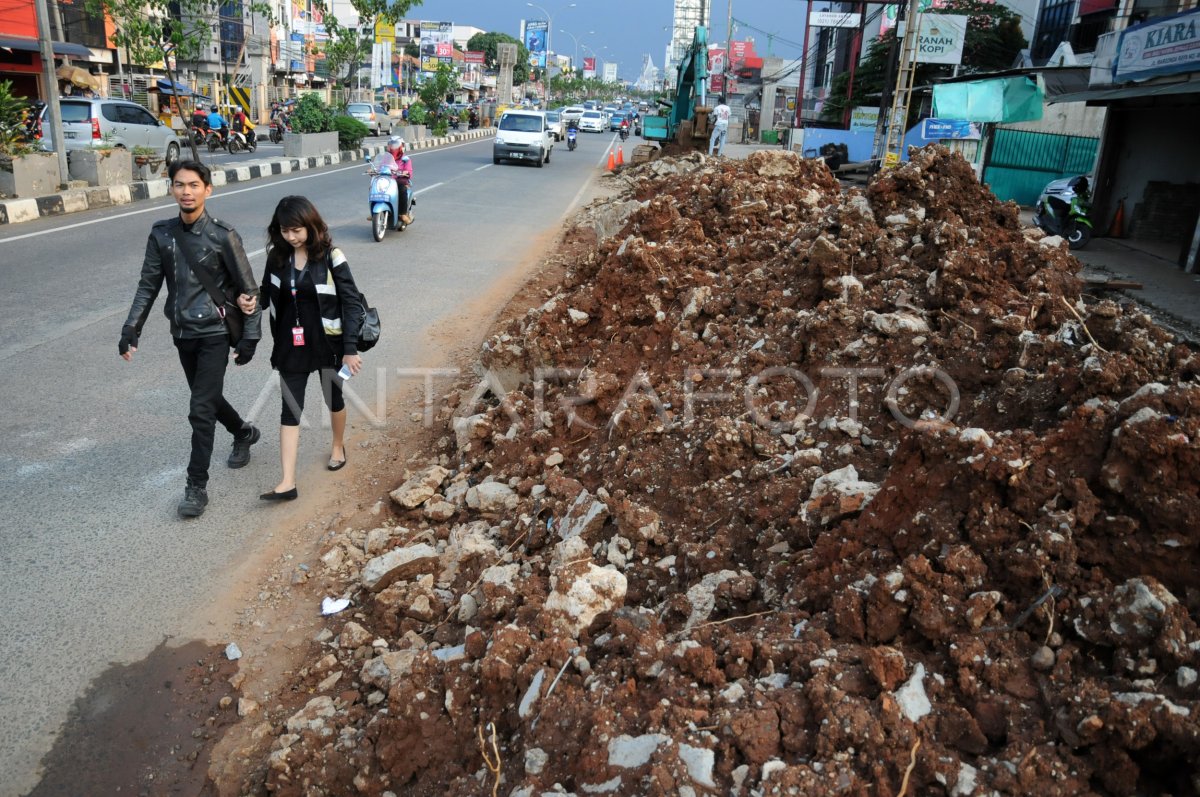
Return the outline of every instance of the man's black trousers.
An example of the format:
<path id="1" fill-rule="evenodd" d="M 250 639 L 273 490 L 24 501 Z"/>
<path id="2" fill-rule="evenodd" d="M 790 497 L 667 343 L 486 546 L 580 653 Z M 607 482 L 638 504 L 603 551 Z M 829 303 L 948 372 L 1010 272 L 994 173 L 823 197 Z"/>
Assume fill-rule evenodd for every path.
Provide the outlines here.
<path id="1" fill-rule="evenodd" d="M 207 486 L 209 468 L 214 444 L 215 423 L 219 421 L 234 436 L 243 428 L 243 420 L 223 396 L 223 382 L 230 355 L 228 338 L 222 335 L 197 338 L 175 338 L 175 342 L 191 393 L 189 419 L 192 429 L 192 450 L 187 472 L 189 484 L 203 488 Z"/>

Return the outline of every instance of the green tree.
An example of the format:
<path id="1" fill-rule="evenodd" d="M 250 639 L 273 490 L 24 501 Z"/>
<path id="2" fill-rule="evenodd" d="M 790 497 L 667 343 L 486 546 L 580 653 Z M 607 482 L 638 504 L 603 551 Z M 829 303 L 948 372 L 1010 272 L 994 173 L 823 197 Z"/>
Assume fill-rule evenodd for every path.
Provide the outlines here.
<path id="1" fill-rule="evenodd" d="M 965 40 L 960 74 L 987 72 L 1009 68 L 1020 50 L 1027 46 L 1020 24 L 1020 16 L 1004 6 L 981 0 L 947 0 L 946 5 L 932 12 L 970 16 Z M 896 38 L 894 29 L 870 44 L 865 58 L 859 63 L 854 76 L 853 97 L 879 95 L 882 90 L 889 54 Z M 839 121 L 844 118 L 849 77 L 847 72 L 834 77 L 821 116 L 828 121 Z M 927 85 L 936 79 L 949 76 L 954 71 L 951 65 L 919 64 L 916 71 L 915 85 Z M 916 106 L 910 108 L 910 124 L 915 122 Z M 861 104 L 851 97 L 851 105 Z"/>
<path id="2" fill-rule="evenodd" d="M 457 89 L 459 84 L 456 71 L 449 64 L 439 64 L 438 70 L 427 77 L 422 83 L 418 91 L 422 104 L 427 108 L 437 111 L 444 105 Z"/>
<path id="3" fill-rule="evenodd" d="M 530 78 L 529 59 L 529 52 L 522 42 L 507 34 L 495 31 L 473 35 L 467 44 L 467 51 L 483 51 L 485 55 L 485 69 L 497 71 L 499 67 L 496 45 L 500 43 L 509 43 L 516 44 L 518 48 L 517 58 L 513 74 L 513 82 L 514 86 L 527 82 Z"/>
<path id="4" fill-rule="evenodd" d="M 177 76 L 171 61 L 196 61 L 209 49 L 213 33 L 219 23 L 222 0 L 86 0 L 85 7 L 90 13 L 107 15 L 112 21 L 114 32 L 111 38 L 115 46 L 126 49 L 133 64 L 145 66 L 161 61 L 165 62 L 168 79 L 175 85 Z M 270 17 L 270 7 L 258 1 L 243 5 L 243 13 L 256 13 Z M 190 98 L 178 97 L 180 114 L 189 114 Z M 193 158 L 200 160 L 199 149 L 189 136 Z"/>
<path id="5" fill-rule="evenodd" d="M 27 106 L 25 97 L 14 94 L 11 89 L 13 84 L 8 80 L 0 82 L 0 155 L 17 156 L 27 151 L 28 147 L 24 140 L 25 136 L 25 130 L 23 122 L 23 116 Z"/>
<path id="6" fill-rule="evenodd" d="M 327 43 L 317 48 L 317 52 L 325 56 L 329 73 L 348 87 L 371 51 L 376 23 L 380 21 L 394 23 L 403 18 L 413 5 L 419 5 L 422 0 L 349 0 L 358 19 L 357 27 L 348 27 L 342 24 L 327 6 L 325 0 L 314 0 L 313 6 L 323 13 L 325 26 L 329 36 Z M 344 77 L 337 78 L 344 68 L 346 72 Z"/>

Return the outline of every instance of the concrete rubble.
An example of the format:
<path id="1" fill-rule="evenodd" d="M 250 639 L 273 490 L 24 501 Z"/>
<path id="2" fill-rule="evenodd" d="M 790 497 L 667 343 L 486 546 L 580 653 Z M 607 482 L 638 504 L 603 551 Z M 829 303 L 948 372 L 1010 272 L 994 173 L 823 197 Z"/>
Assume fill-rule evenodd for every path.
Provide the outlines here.
<path id="1" fill-rule="evenodd" d="M 475 400 L 474 384 L 452 392 L 439 445 L 402 482 L 383 533 L 353 529 L 339 535 L 328 594 L 360 587 L 354 614 L 334 616 L 312 659 L 333 655 L 336 666 L 308 668 L 294 689 L 321 691 L 275 731 L 265 784 L 272 795 L 898 795 L 972 795 L 1193 794 L 1200 791 L 1200 632 L 1193 618 L 1200 609 L 1200 359 L 1131 306 L 1085 301 L 1068 248 L 1020 225 L 1015 205 L 998 203 L 962 159 L 934 146 L 861 189 L 842 190 L 822 164 L 767 151 L 736 162 L 693 156 L 623 170 L 618 196 L 581 214 L 576 265 L 550 300 L 513 321 L 483 347 L 482 369 L 525 376 Z M 449 507 L 436 520 L 424 511 L 429 502 Z"/>

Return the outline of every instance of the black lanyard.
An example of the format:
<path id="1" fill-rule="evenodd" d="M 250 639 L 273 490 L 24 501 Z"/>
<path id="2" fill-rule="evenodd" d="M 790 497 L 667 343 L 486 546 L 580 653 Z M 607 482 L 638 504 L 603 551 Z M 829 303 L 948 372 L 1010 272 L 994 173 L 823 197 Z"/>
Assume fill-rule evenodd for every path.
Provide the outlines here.
<path id="1" fill-rule="evenodd" d="M 294 253 L 290 256 L 289 263 L 289 271 L 290 287 L 294 310 L 296 319 L 295 326 L 298 327 L 302 326 L 300 319 L 297 292 L 297 283 L 298 271 L 294 264 Z"/>

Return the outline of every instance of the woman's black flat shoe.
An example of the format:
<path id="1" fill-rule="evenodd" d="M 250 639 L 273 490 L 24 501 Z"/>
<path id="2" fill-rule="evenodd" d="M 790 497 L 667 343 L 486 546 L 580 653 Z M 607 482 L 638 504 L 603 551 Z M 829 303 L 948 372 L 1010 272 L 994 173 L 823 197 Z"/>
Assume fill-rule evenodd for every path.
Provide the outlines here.
<path id="1" fill-rule="evenodd" d="M 330 471 L 335 471 L 339 470 L 345 466 L 347 462 L 346 457 L 341 460 L 336 460 L 330 459 L 327 465 L 327 469 Z"/>
<path id="2" fill-rule="evenodd" d="M 271 501 L 289 501 L 298 498 L 298 491 L 295 487 L 283 492 L 271 491 L 260 495 L 260 500 Z"/>

